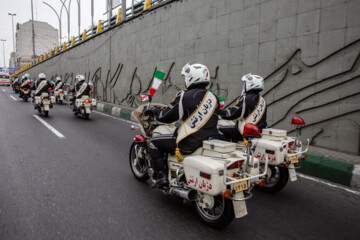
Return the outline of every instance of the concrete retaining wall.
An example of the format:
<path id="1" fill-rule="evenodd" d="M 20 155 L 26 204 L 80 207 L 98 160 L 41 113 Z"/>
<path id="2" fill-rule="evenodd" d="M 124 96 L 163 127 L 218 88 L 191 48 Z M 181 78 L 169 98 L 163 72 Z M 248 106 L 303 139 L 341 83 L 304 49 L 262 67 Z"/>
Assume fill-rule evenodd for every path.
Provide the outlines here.
<path id="1" fill-rule="evenodd" d="M 179 90 L 184 88 L 184 82 L 180 75 L 181 68 L 187 61 L 198 61 L 208 66 L 211 72 L 212 88 L 219 96 L 226 97 L 226 104 L 231 104 L 239 95 L 242 87 L 241 75 L 251 72 L 266 77 L 264 95 L 268 105 L 268 124 L 274 127 L 291 131 L 290 120 L 295 114 L 303 117 L 308 125 L 303 131 L 303 136 L 310 138 L 313 144 L 327 148 L 359 154 L 360 138 L 360 81 L 359 77 L 360 25 L 360 0 L 195 0 L 173 0 L 157 8 L 150 10 L 74 47 L 27 70 L 33 78 L 41 71 L 51 78 L 60 75 L 71 84 L 76 74 L 84 74 L 95 83 L 95 93 L 99 101 L 133 108 L 141 104 L 139 94 L 148 92 L 155 69 L 160 69 L 166 72 L 165 81 L 153 100 L 167 104 Z"/>

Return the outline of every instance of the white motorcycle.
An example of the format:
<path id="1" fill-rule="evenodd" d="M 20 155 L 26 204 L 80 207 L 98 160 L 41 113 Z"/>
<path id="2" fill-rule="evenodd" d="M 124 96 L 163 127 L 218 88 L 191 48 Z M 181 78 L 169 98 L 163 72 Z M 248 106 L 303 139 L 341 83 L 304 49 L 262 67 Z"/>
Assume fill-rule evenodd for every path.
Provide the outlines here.
<path id="1" fill-rule="evenodd" d="M 283 189 L 287 185 L 289 178 L 291 182 L 297 180 L 296 169 L 300 167 L 299 162 L 301 160 L 306 160 L 306 156 L 302 155 L 308 151 L 309 143 L 309 139 L 307 139 L 307 145 L 305 150 L 302 149 L 303 145 L 300 139 L 301 133 L 301 129 L 305 124 L 304 120 L 298 116 L 292 118 L 292 124 L 296 126 L 296 136 L 294 137 L 287 136 L 287 131 L 278 129 L 267 128 L 262 130 L 262 137 L 254 142 L 254 155 L 260 162 L 260 168 L 263 169 L 267 167 L 267 173 L 264 185 L 260 189 L 267 192 L 277 192 Z M 223 120 L 219 120 L 219 126 L 227 126 L 234 125 L 234 121 Z M 236 149 L 243 151 L 246 149 L 244 142 L 238 142 Z M 267 160 L 269 164 L 266 164 Z"/>
<path id="2" fill-rule="evenodd" d="M 84 95 L 80 98 L 75 100 L 75 105 L 73 106 L 74 114 L 75 116 L 79 114 L 80 115 L 85 119 L 88 119 L 90 114 L 91 113 L 93 108 L 96 107 L 96 99 L 92 99 L 91 97 L 87 95 Z M 70 102 L 70 106 L 71 104 L 73 102 Z"/>
<path id="3" fill-rule="evenodd" d="M 55 97 L 53 96 L 49 96 L 49 93 L 45 92 L 44 92 L 39 96 L 35 96 L 34 99 L 35 109 L 36 109 L 45 117 L 47 117 L 49 113 L 50 108 L 52 108 L 55 103 Z"/>
<path id="4" fill-rule="evenodd" d="M 64 100 L 67 95 L 67 91 L 62 89 L 62 88 L 59 89 L 54 91 L 54 94 L 56 101 L 57 104 L 62 104 Z"/>
<path id="5" fill-rule="evenodd" d="M 265 167 L 263 172 L 260 171 L 259 160 L 251 155 L 235 149 L 237 144 L 218 140 L 208 140 L 203 142 L 203 147 L 188 155 L 183 155 L 183 161 L 177 160 L 176 156 L 168 154 L 167 159 L 168 179 L 169 185 L 161 189 L 165 194 L 177 197 L 191 202 L 197 214 L 204 223 L 214 228 L 221 228 L 231 223 L 234 217 L 239 218 L 247 215 L 247 210 L 245 201 L 252 197 L 251 191 L 255 185 L 263 184 L 267 169 L 267 160 L 264 161 Z M 143 113 L 146 108 L 150 107 L 150 104 L 139 106 L 132 114 L 134 118 L 139 122 L 139 127 L 131 126 L 132 130 L 140 129 L 141 134 L 136 136 L 130 149 L 129 158 L 131 169 L 136 179 L 145 182 L 150 178 L 153 183 L 155 181 L 152 177 L 154 173 L 148 155 L 148 149 L 149 139 L 154 136 L 162 134 L 172 134 L 176 129 L 174 125 L 169 125 L 159 122 L 152 116 L 144 116 Z M 255 125 L 247 124 L 243 135 L 249 138 L 257 138 L 261 135 L 260 131 Z M 247 152 L 250 152 L 252 140 L 249 140 Z M 151 104 L 151 106 L 167 107 L 165 105 L 159 104 Z"/>

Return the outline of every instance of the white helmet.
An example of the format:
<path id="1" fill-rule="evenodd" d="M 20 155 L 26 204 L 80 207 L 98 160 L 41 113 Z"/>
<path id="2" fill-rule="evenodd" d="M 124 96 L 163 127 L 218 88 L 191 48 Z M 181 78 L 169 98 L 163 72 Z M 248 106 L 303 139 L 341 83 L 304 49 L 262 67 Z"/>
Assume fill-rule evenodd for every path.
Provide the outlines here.
<path id="1" fill-rule="evenodd" d="M 27 78 L 29 78 L 29 74 L 27 72 L 24 76 Z"/>
<path id="2" fill-rule="evenodd" d="M 40 73 L 38 76 L 38 77 L 41 81 L 41 79 L 46 79 L 46 75 L 44 73 Z"/>
<path id="3" fill-rule="evenodd" d="M 77 83 L 78 82 L 85 80 L 85 77 L 82 75 L 76 75 L 75 79 Z"/>
<path id="4" fill-rule="evenodd" d="M 57 76 L 59 77 L 56 77 L 56 81 L 60 81 L 59 80 L 61 81 L 61 77 Z"/>
<path id="5" fill-rule="evenodd" d="M 251 90 L 257 90 L 262 91 L 264 88 L 264 79 L 260 76 L 256 75 L 252 75 L 250 72 L 242 77 L 242 81 L 246 82 L 245 83 L 243 89 L 243 91 L 247 92 Z"/>
<path id="6" fill-rule="evenodd" d="M 208 69 L 205 65 L 197 63 L 187 63 L 183 68 L 181 74 L 181 75 L 185 77 L 185 85 L 187 89 L 191 86 L 203 83 L 209 84 L 210 82 L 210 74 Z"/>

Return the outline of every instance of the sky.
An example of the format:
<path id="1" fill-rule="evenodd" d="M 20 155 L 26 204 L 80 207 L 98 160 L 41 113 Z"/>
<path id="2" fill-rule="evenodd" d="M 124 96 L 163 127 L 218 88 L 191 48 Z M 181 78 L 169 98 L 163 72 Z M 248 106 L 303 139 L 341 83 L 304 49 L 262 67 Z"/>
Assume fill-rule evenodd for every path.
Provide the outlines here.
<path id="1" fill-rule="evenodd" d="M 14 30 L 16 33 L 16 23 L 23 23 L 31 20 L 31 0 L 0 0 L 0 39 L 5 39 L 4 45 L 5 51 L 5 64 L 7 68 L 9 64 L 10 53 L 13 51 L 12 18 L 8 13 L 17 13 L 14 17 Z M 65 0 L 66 7 L 70 4 L 70 37 L 78 35 L 78 6 L 77 1 L 80 1 L 81 9 L 81 19 L 80 32 L 82 33 L 84 29 L 88 29 L 91 25 L 91 0 Z M 33 0 L 34 14 L 34 20 L 46 22 L 54 27 L 54 28 L 59 29 L 59 21 L 54 11 L 42 2 L 45 2 L 52 6 L 59 14 L 62 4 L 60 0 Z M 107 20 L 106 10 L 106 0 L 94 0 L 94 24 L 98 24 L 98 20 Z M 67 40 L 68 33 L 67 14 L 64 9 L 62 12 L 62 33 L 63 41 Z M 3 43 L 0 41 L 0 66 L 4 66 L 3 55 Z M 127 0 L 127 7 L 131 6 L 132 0 Z M 113 9 L 113 14 L 117 13 L 117 9 Z M 121 0 L 113 0 L 116 2 L 121 2 Z M 139 0 L 135 0 L 136 4 Z"/>

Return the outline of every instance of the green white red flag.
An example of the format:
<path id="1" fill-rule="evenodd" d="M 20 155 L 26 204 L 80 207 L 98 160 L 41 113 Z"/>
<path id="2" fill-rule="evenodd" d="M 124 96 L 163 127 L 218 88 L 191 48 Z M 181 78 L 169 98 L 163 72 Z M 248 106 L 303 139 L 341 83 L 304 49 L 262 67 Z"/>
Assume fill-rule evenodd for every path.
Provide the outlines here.
<path id="1" fill-rule="evenodd" d="M 165 73 L 161 71 L 157 70 L 156 71 L 154 77 L 153 83 L 151 88 L 150 89 L 150 95 L 152 98 L 159 87 L 165 75 Z"/>
<path id="2" fill-rule="evenodd" d="M 146 102 L 150 100 L 149 95 L 141 95 L 141 100 L 142 102 Z"/>
<path id="3" fill-rule="evenodd" d="M 224 108 L 225 102 L 225 98 L 223 97 L 218 97 L 220 105 L 220 108 Z"/>
<path id="4" fill-rule="evenodd" d="M 94 85 L 93 86 L 93 81 L 90 80 L 89 82 L 89 86 L 92 88 Z"/>

